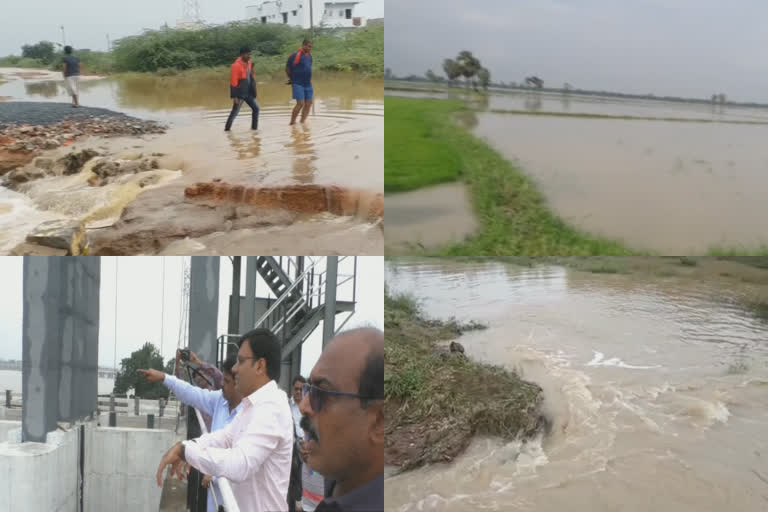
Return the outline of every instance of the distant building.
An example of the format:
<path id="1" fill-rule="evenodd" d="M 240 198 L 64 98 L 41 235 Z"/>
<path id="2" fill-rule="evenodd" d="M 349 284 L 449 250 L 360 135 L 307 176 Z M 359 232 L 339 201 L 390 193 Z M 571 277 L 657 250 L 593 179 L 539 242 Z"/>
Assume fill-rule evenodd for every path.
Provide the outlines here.
<path id="1" fill-rule="evenodd" d="M 246 19 L 258 21 L 262 23 L 275 23 L 299 26 L 306 29 L 312 27 L 353 28 L 367 25 L 367 20 L 356 13 L 359 1 L 307 0 L 257 0 L 255 4 L 246 7 Z"/>

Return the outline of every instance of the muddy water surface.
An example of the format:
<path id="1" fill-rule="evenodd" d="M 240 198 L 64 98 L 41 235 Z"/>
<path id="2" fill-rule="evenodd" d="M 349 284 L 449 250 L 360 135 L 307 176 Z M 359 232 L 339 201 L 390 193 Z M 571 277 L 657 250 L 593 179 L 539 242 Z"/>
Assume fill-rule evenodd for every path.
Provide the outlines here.
<path id="1" fill-rule="evenodd" d="M 81 101 L 83 105 L 108 108 L 141 118 L 160 121 L 169 125 L 168 133 L 144 138 L 86 139 L 75 144 L 75 150 L 90 147 L 121 157 L 140 154 L 161 153 L 166 155 L 160 162 L 162 169 L 176 173 L 175 177 L 154 190 L 156 206 L 158 195 L 167 197 L 167 215 L 172 215 L 174 205 L 183 200 L 184 185 L 218 179 L 225 182 L 250 186 L 278 186 L 299 184 L 338 185 L 377 193 L 383 190 L 383 89 L 381 81 L 346 75 L 315 82 L 316 101 L 306 125 L 288 126 L 292 104 L 289 87 L 279 81 L 258 84 L 258 100 L 261 110 L 258 132 L 250 131 L 250 110 L 245 104 L 230 133 L 222 131 L 231 106 L 228 96 L 227 76 L 163 77 L 151 76 L 127 76 L 81 82 Z M 80 210 L 79 205 L 67 204 L 60 192 L 69 192 L 73 201 L 80 201 L 78 192 L 86 192 L 85 186 L 57 178 L 52 178 L 26 186 L 23 198 L 11 192 L 0 193 L 0 224 L 18 225 L 20 216 L 24 215 L 26 224 L 36 224 L 53 216 L 69 218 L 73 210 Z M 68 101 L 62 82 L 45 77 L 23 79 L 14 75 L 7 75 L 11 80 L 0 87 L 0 95 L 23 101 Z M 317 225 L 320 234 L 326 229 L 342 237 L 346 230 L 345 223 L 336 222 Z M 112 212 L 118 215 L 124 206 L 125 193 L 116 191 Z M 19 241 L 20 229 L 14 234 L 4 233 L 4 247 Z M 59 195 L 55 200 L 45 195 L 48 189 L 58 189 Z M 12 203 L 5 195 L 24 208 L 4 208 Z M 354 237 L 358 228 L 348 233 Z"/>
<path id="2" fill-rule="evenodd" d="M 524 443 L 477 438 L 464 455 L 447 465 L 437 465 L 388 478 L 385 484 L 387 511 L 439 510 L 444 511 L 506 510 L 533 511 L 566 510 L 595 512 L 622 511 L 680 512 L 734 510 L 756 512 L 768 507 L 768 411 L 765 406 L 768 391 L 768 322 L 743 305 L 759 297 L 768 297 L 763 273 L 735 264 L 713 262 L 687 276 L 659 265 L 659 272 L 612 275 L 578 272 L 559 267 L 522 268 L 494 263 L 471 263 L 406 260 L 388 264 L 386 279 L 391 291 L 406 291 L 421 299 L 428 315 L 486 322 L 490 329 L 464 335 L 461 340 L 470 356 L 515 370 L 543 387 L 546 413 L 553 420 L 553 432 L 547 437 Z"/>
<path id="3" fill-rule="evenodd" d="M 630 247 L 667 254 L 701 254 L 714 247 L 755 248 L 768 243 L 768 224 L 763 220 L 768 214 L 768 154 L 763 149 L 768 125 L 705 124 L 656 121 L 591 119 L 480 113 L 475 132 L 509 160 L 517 162 L 537 182 L 553 209 L 568 222 L 592 233 L 625 241 Z"/>

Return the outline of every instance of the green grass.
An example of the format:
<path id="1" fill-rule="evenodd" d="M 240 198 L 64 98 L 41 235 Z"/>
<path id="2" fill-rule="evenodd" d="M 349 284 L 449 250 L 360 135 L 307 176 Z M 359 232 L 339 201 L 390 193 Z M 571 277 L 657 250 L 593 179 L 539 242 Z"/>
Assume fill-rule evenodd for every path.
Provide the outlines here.
<path id="1" fill-rule="evenodd" d="M 391 296 L 385 288 L 385 416 L 389 422 L 385 445 L 386 463 L 397 465 L 403 470 L 435 462 L 447 462 L 462 452 L 476 434 L 498 436 L 508 440 L 530 436 L 547 427 L 539 409 L 543 398 L 541 387 L 522 380 L 514 373 L 500 367 L 487 365 L 442 351 L 436 347 L 436 342 L 455 339 L 464 331 L 484 327 L 477 324 L 461 325 L 454 321 L 444 322 L 423 317 L 414 298 L 401 295 Z"/>
<path id="2" fill-rule="evenodd" d="M 734 248 L 712 247 L 707 253 L 708 256 L 722 257 L 724 258 L 729 257 L 733 258 L 744 257 L 768 257 L 768 245 L 764 245 L 756 248 L 750 248 L 740 247 Z"/>
<path id="3" fill-rule="evenodd" d="M 572 228 L 551 212 L 534 182 L 518 168 L 503 158 L 483 142 L 466 131 L 455 122 L 455 117 L 471 115 L 471 111 L 460 101 L 424 100 L 387 97 L 385 101 L 385 192 L 406 190 L 460 179 L 469 185 L 475 209 L 480 225 L 479 231 L 466 242 L 441 249 L 433 254 L 444 256 L 471 256 L 630 255 L 632 251 L 619 242 L 592 236 Z"/>
<path id="4" fill-rule="evenodd" d="M 252 59 L 257 75 L 283 76 L 287 57 L 298 48 L 308 32 L 300 28 L 283 25 L 248 22 L 236 22 L 193 31 L 176 29 L 150 31 L 117 40 L 111 53 L 75 49 L 75 55 L 80 57 L 85 74 L 111 74 L 117 72 L 148 72 L 164 75 L 172 75 L 181 71 L 222 67 L 227 70 L 238 54 L 239 48 L 246 45 L 252 48 Z M 350 72 L 370 77 L 384 77 L 384 26 L 362 28 L 348 32 L 324 28 L 315 30 L 313 53 L 315 72 L 340 73 Z M 63 54 L 57 53 L 50 64 L 39 60 L 12 56 L 0 57 L 0 66 L 60 70 Z"/>
<path id="5" fill-rule="evenodd" d="M 459 148 L 452 146 L 447 136 L 445 118 L 464 107 L 461 102 L 427 101 L 415 101 L 386 97 L 385 105 L 385 192 L 400 192 L 457 180 L 461 173 L 462 164 Z"/>
<path id="6" fill-rule="evenodd" d="M 27 58 L 18 56 L 7 56 L 5 57 L 0 57 L 0 67 L 29 68 L 46 68 L 46 65 L 38 59 Z"/>

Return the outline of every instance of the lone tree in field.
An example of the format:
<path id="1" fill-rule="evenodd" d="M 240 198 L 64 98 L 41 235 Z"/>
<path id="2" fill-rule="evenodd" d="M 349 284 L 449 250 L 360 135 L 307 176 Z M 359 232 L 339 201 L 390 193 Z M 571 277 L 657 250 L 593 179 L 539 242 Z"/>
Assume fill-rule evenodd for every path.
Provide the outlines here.
<path id="1" fill-rule="evenodd" d="M 465 50 L 460 52 L 456 60 L 461 68 L 461 75 L 464 76 L 468 88 L 473 77 L 477 76 L 482 67 L 480 61 L 469 51 Z"/>
<path id="2" fill-rule="evenodd" d="M 445 59 L 443 63 L 443 69 L 449 81 L 449 85 L 453 83 L 458 77 L 462 75 L 462 69 L 458 62 L 452 59 Z"/>

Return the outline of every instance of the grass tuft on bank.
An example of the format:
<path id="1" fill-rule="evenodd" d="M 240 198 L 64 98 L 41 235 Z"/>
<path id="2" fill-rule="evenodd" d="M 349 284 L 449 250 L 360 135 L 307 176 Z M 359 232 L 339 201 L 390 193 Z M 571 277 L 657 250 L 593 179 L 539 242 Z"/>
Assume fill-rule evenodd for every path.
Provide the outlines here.
<path id="1" fill-rule="evenodd" d="M 540 412 L 542 392 L 539 386 L 522 380 L 509 370 L 480 363 L 448 351 L 438 342 L 456 339 L 464 330 L 484 328 L 477 324 L 462 325 L 454 321 L 439 321 L 425 318 L 415 300 L 408 296 L 391 294 L 385 289 L 385 412 L 388 422 L 385 446 L 385 464 L 397 466 L 403 471 L 427 464 L 450 461 L 465 450 L 474 435 L 498 436 L 508 440 L 531 436 L 545 428 L 546 422 Z"/>

